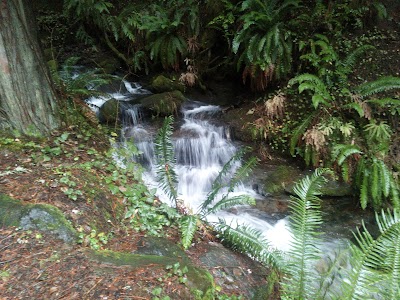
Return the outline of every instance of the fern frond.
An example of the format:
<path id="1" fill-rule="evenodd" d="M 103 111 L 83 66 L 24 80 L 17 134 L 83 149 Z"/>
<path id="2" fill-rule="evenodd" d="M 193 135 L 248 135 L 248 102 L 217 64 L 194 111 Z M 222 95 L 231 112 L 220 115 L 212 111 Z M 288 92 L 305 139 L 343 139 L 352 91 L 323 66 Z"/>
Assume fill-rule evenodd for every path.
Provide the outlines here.
<path id="1" fill-rule="evenodd" d="M 194 235 L 198 227 L 198 222 L 201 222 L 197 216 L 195 215 L 188 215 L 181 218 L 180 222 L 181 238 L 183 249 L 188 249 L 191 244 L 193 240 Z"/>
<path id="2" fill-rule="evenodd" d="M 369 174 L 368 170 L 366 170 L 363 172 L 362 179 L 360 189 L 360 200 L 361 208 L 364 209 L 367 207 L 368 203 L 368 199 L 369 193 L 368 194 L 369 189 L 368 185 L 369 179 Z"/>
<path id="3" fill-rule="evenodd" d="M 242 148 L 233 155 L 227 163 L 225 163 L 218 175 L 214 180 L 210 191 L 207 195 L 207 197 L 200 207 L 200 211 L 205 211 L 208 205 L 209 205 L 214 201 L 216 196 L 222 188 L 226 187 L 225 178 L 224 178 L 229 171 L 231 171 L 235 164 L 241 160 L 245 153 L 249 151 L 249 149 L 247 148 Z"/>
<path id="4" fill-rule="evenodd" d="M 400 77 L 386 76 L 387 77 L 382 77 L 377 80 L 370 82 L 365 83 L 361 85 L 356 88 L 356 92 L 362 97 L 366 97 L 375 94 L 382 92 L 387 91 L 394 89 L 400 89 Z"/>
<path id="5" fill-rule="evenodd" d="M 256 157 L 251 157 L 242 164 L 236 171 L 233 175 L 229 182 L 228 188 L 228 192 L 232 192 L 237 186 L 240 182 L 242 182 L 245 178 L 249 176 L 253 169 L 257 164 L 257 162 L 258 162 Z"/>
<path id="6" fill-rule="evenodd" d="M 300 139 L 303 135 L 309 125 L 313 119 L 316 113 L 314 112 L 313 112 L 306 118 L 303 121 L 299 126 L 297 126 L 292 135 L 290 139 L 290 153 L 293 157 L 295 154 L 295 149 Z"/>
<path id="7" fill-rule="evenodd" d="M 248 195 L 240 195 L 234 197 L 228 198 L 224 198 L 216 203 L 215 205 L 210 208 L 206 210 L 206 215 L 213 213 L 215 213 L 222 210 L 230 208 L 237 205 L 255 205 L 256 203 L 254 198 Z"/>
<path id="8" fill-rule="evenodd" d="M 234 250 L 246 254 L 262 263 L 278 269 L 282 269 L 282 258 L 280 252 L 272 250 L 267 240 L 263 237 L 261 232 L 256 229 L 243 225 L 238 225 L 234 228 L 226 223 L 224 220 L 219 220 L 219 223 L 215 225 L 215 228 L 222 243 L 226 244 Z"/>
<path id="9" fill-rule="evenodd" d="M 380 207 L 381 203 L 381 189 L 379 173 L 379 166 L 376 158 L 373 158 L 372 163 L 372 170 L 369 183 L 370 185 L 370 189 L 374 208 Z"/>
<path id="10" fill-rule="evenodd" d="M 292 247 L 289 253 L 291 261 L 286 270 L 291 275 L 284 284 L 285 290 L 293 299 L 314 299 L 308 286 L 317 279 L 311 269 L 312 262 L 318 258 L 319 252 L 318 246 L 321 242 L 317 231 L 322 221 L 320 209 L 320 199 L 316 196 L 320 195 L 320 190 L 321 186 L 326 180 L 323 175 L 331 172 L 325 169 L 316 169 L 312 176 L 307 176 L 295 185 L 294 190 L 296 197 L 292 197 L 290 201 L 290 208 L 291 212 L 290 221 L 290 230 L 293 236 Z"/>
<path id="11" fill-rule="evenodd" d="M 375 49 L 375 47 L 371 45 L 364 45 L 357 48 L 349 54 L 347 56 L 343 61 L 343 64 L 346 69 L 352 70 L 359 57 L 366 53 L 368 51 L 370 51 Z"/>
<path id="12" fill-rule="evenodd" d="M 374 294 L 378 286 L 385 286 L 384 291 L 379 289 L 379 295 L 384 295 L 384 299 L 398 299 L 400 288 L 400 213 L 396 209 L 392 213 L 388 212 L 387 214 L 382 211 L 381 215 L 376 214 L 376 220 L 379 228 L 380 234 L 375 240 L 363 224 L 363 231 L 358 230 L 354 235 L 358 244 L 351 247 L 352 259 L 352 267 L 348 276 L 343 281 L 343 293 L 342 297 L 345 299 L 369 299 L 374 298 Z"/>
<path id="13" fill-rule="evenodd" d="M 177 176 L 175 172 L 175 163 L 174 150 L 173 145 L 171 140 L 172 132 L 172 124 L 174 120 L 172 116 L 168 116 L 170 117 L 165 118 L 163 125 L 159 131 L 156 138 L 155 144 L 155 148 L 157 172 L 157 178 L 161 188 L 172 201 L 176 204 L 177 194 L 176 185 L 177 187 Z"/>
<path id="14" fill-rule="evenodd" d="M 399 106 L 400 106 L 400 99 L 390 98 L 383 98 L 379 99 L 374 99 L 366 100 L 366 102 L 376 104 L 380 106 L 392 105 L 396 107 Z"/>
<path id="15" fill-rule="evenodd" d="M 332 155 L 332 159 L 337 161 L 338 165 L 342 165 L 345 160 L 350 156 L 354 154 L 362 154 L 362 152 L 358 146 L 356 145 L 337 144 L 339 145 L 334 146 L 333 148 Z"/>

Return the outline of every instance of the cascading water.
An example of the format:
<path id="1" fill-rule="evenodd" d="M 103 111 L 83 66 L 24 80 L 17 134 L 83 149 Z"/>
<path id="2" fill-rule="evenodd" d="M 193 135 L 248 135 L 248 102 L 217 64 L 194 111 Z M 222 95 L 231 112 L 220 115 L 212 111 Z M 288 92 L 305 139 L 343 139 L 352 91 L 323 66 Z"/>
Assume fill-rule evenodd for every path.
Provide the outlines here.
<path id="1" fill-rule="evenodd" d="M 173 136 L 176 161 L 176 171 L 178 178 L 178 191 L 179 197 L 195 214 L 211 189 L 212 183 L 219 173 L 225 163 L 229 161 L 238 149 L 230 138 L 230 132 L 227 126 L 213 124 L 212 122 L 221 112 L 220 106 L 208 105 L 197 102 L 187 102 L 183 107 L 182 112 L 183 118 Z M 287 250 L 290 238 L 288 231 L 285 226 L 286 222 L 284 219 L 279 221 L 273 226 L 268 222 L 260 217 L 261 213 L 258 211 L 256 216 L 253 209 L 247 206 L 240 206 L 232 211 L 223 211 L 208 217 L 210 222 L 215 222 L 222 217 L 229 225 L 246 224 L 263 232 L 274 247 L 283 250 Z M 122 134 L 124 141 L 133 140 L 141 154 L 136 159 L 147 168 L 143 178 L 150 187 L 158 187 L 155 171 L 154 160 L 154 148 L 153 141 L 156 130 L 147 128 L 140 124 L 125 124 Z M 240 183 L 229 196 L 233 196 L 245 193 L 257 197 L 261 197 L 251 189 Z M 168 197 L 159 189 L 158 195 L 162 201 L 169 202 Z M 140 114 L 140 108 L 134 112 Z"/>
<path id="2" fill-rule="evenodd" d="M 213 181 L 220 171 L 222 167 L 238 150 L 238 146 L 232 141 L 229 129 L 222 124 L 216 123 L 221 113 L 220 107 L 193 101 L 188 101 L 182 108 L 182 119 L 175 121 L 176 129 L 173 137 L 177 164 L 176 171 L 179 180 L 178 189 L 179 197 L 196 213 L 200 205 L 204 201 Z M 160 200 L 168 201 L 166 196 L 158 186 L 155 175 L 154 156 L 154 147 L 153 142 L 158 129 L 154 125 L 147 123 L 142 113 L 141 106 L 134 100 L 150 92 L 144 89 L 140 85 L 123 80 L 121 84 L 116 84 L 105 97 L 88 98 L 87 102 L 96 106 L 100 106 L 111 98 L 119 100 L 122 109 L 121 118 L 123 125 L 121 136 L 123 142 L 133 142 L 141 153 L 136 156 L 136 160 L 145 167 L 144 180 L 149 186 L 158 188 Z M 273 246 L 281 250 L 288 250 L 291 237 L 287 228 L 287 220 L 283 216 L 277 221 L 276 217 L 249 206 L 239 206 L 234 209 L 209 216 L 209 222 L 215 222 L 221 217 L 229 224 L 245 224 L 262 231 Z M 329 237 L 330 241 L 349 237 L 350 226 L 347 233 L 341 236 L 335 232 L 343 232 L 343 224 L 337 222 L 327 225 L 332 233 Z M 265 199 L 248 186 L 241 184 L 229 196 L 245 193 L 265 201 L 275 201 L 269 198 Z M 333 206 L 337 207 L 337 199 Z"/>
<path id="3" fill-rule="evenodd" d="M 195 214 L 210 190 L 213 181 L 219 173 L 224 165 L 238 151 L 238 146 L 230 138 L 231 134 L 227 127 L 215 122 L 221 112 L 220 107 L 192 101 L 188 101 L 182 108 L 182 119 L 176 121 L 176 129 L 173 136 L 176 160 L 176 172 L 178 176 L 178 191 L 179 197 Z M 120 100 L 121 106 L 121 120 L 123 124 L 121 139 L 123 143 L 133 142 L 141 153 L 135 157 L 146 170 L 142 177 L 148 186 L 157 188 L 159 198 L 165 202 L 170 201 L 159 186 L 156 178 L 154 160 L 154 146 L 153 142 L 158 129 L 145 121 L 139 104 L 132 104 L 131 100 L 149 92 L 140 87 L 142 86 L 123 81 L 125 89 L 112 92 L 108 96 L 87 99 L 87 103 L 100 106 L 105 102 L 112 98 Z M 208 221 L 217 222 L 221 217 L 228 224 L 232 226 L 245 224 L 262 232 L 272 247 L 285 251 L 289 250 L 290 244 L 292 238 L 287 227 L 287 222 L 286 218 L 277 219 L 269 214 L 248 206 L 238 206 L 233 209 L 208 216 Z M 329 231 L 326 242 L 321 249 L 325 256 L 313 266 L 315 271 L 326 268 L 330 261 L 334 260 L 340 248 L 347 248 L 346 244 L 350 229 L 355 223 L 347 221 L 346 225 L 339 220 L 325 225 L 324 230 Z M 241 183 L 229 196 L 246 193 L 259 199 L 264 198 L 252 189 Z M 334 206 L 337 212 L 338 201 L 334 199 Z M 342 216 L 347 210 L 339 208 Z M 349 212 L 351 221 L 355 220 L 353 215 Z M 275 201 L 268 198 L 261 201 Z M 343 230 L 347 225 L 348 230 Z M 341 265 L 340 269 L 346 267 Z M 233 174 L 227 174 L 228 177 Z"/>

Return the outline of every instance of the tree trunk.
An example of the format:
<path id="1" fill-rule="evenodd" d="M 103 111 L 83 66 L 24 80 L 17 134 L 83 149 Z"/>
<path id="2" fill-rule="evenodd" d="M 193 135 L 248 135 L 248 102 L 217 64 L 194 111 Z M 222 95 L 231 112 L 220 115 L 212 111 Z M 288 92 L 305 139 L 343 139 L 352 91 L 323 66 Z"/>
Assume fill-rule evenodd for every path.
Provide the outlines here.
<path id="1" fill-rule="evenodd" d="M 57 115 L 57 104 L 55 95 L 46 65 L 44 63 L 37 39 L 34 23 L 34 19 L 29 6 L 29 0 L 0 0 L 0 129 L 13 129 L 25 134 L 32 134 L 37 133 L 46 134 L 59 126 L 59 119 Z"/>

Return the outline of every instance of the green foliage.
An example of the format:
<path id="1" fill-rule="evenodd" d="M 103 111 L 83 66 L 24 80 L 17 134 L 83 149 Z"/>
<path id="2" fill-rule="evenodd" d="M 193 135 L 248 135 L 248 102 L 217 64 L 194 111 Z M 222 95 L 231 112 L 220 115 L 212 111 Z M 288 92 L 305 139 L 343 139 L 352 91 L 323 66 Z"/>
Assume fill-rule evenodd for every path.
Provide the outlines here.
<path id="1" fill-rule="evenodd" d="M 291 198 L 290 205 L 291 214 L 290 217 L 290 231 L 293 238 L 291 245 L 292 247 L 289 252 L 290 260 L 287 266 L 287 271 L 289 275 L 283 285 L 285 293 L 292 299 L 315 299 L 315 291 L 309 288 L 317 280 L 315 272 L 312 269 L 313 263 L 319 256 L 319 245 L 321 245 L 321 240 L 319 237 L 318 229 L 322 222 L 322 217 L 320 209 L 320 200 L 317 196 L 321 194 L 320 189 L 322 185 L 326 180 L 323 176 L 330 172 L 323 169 L 317 169 L 311 177 L 307 176 L 295 185 L 294 190 L 296 197 Z"/>
<path id="2" fill-rule="evenodd" d="M 302 74 L 297 76 L 289 81 L 289 86 L 295 84 L 299 84 L 298 90 L 300 94 L 301 93 L 306 90 L 313 92 L 312 98 L 311 98 L 314 108 L 317 109 L 320 103 L 326 106 L 330 106 L 333 99 L 332 96 L 328 90 L 327 86 L 325 84 L 320 78 L 315 75 L 311 74 Z"/>
<path id="3" fill-rule="evenodd" d="M 332 2 L 320 1 L 314 1 L 310 3 L 302 14 L 298 16 L 299 24 L 309 32 L 316 31 L 328 31 L 339 37 L 345 30 L 364 27 L 368 24 L 374 23 L 375 20 L 387 18 L 386 8 L 381 1 L 373 1 L 363 0 L 359 1 L 345 0 L 341 0 Z"/>
<path id="4" fill-rule="evenodd" d="M 278 269 L 282 268 L 282 261 L 281 253 L 272 249 L 270 246 L 268 241 L 263 237 L 261 232 L 246 225 L 238 225 L 234 227 L 225 223 L 222 219 L 218 221 L 220 222 L 216 225 L 216 229 L 222 242 L 238 252 L 245 253 L 260 262 Z"/>
<path id="5" fill-rule="evenodd" d="M 375 153 L 371 152 L 363 153 L 359 147 L 355 145 L 346 145 L 340 144 L 334 147 L 332 158 L 337 161 L 338 165 L 348 172 L 349 172 L 349 164 L 353 164 L 356 163 L 355 170 L 350 174 L 354 185 L 359 191 L 361 208 L 365 209 L 369 203 L 377 210 L 384 205 L 384 200 L 389 198 L 394 207 L 399 207 L 399 188 L 392 172 L 379 155 L 381 153 Z M 349 174 L 345 175 L 350 179 Z"/>
<path id="6" fill-rule="evenodd" d="M 188 34 L 198 34 L 198 8 L 193 1 L 184 5 L 179 1 L 174 1 L 168 9 L 158 4 L 153 4 L 149 9 L 142 17 L 140 29 L 146 32 L 146 38 L 148 41 L 148 49 L 150 52 L 150 59 L 161 62 L 164 69 L 172 68 L 178 70 L 181 62 L 185 56 L 188 48 L 186 40 L 179 32 L 182 28 L 187 20 L 189 20 Z"/>
<path id="7" fill-rule="evenodd" d="M 188 1 L 176 0 L 167 2 L 161 1 L 156 1 L 147 6 L 136 3 L 131 3 L 124 6 L 105 1 L 84 0 L 86 1 L 67 0 L 64 4 L 64 9 L 69 16 L 81 24 L 78 33 L 79 37 L 94 46 L 101 41 L 121 60 L 135 71 L 145 70 L 147 74 L 149 60 L 160 62 L 163 68 L 178 70 L 188 51 L 194 52 L 197 47 L 195 43 L 200 31 L 199 2 L 192 0 Z M 100 40 L 96 37 L 96 34 L 104 38 Z M 194 41 L 189 44 L 188 39 Z"/>
<path id="8" fill-rule="evenodd" d="M 369 82 L 362 84 L 355 89 L 355 91 L 359 96 L 363 98 L 382 92 L 388 91 L 394 89 L 400 89 L 400 78 L 398 77 L 388 76 L 386 77 L 382 77 L 375 81 Z"/>
<path id="9" fill-rule="evenodd" d="M 400 295 L 400 249 L 399 245 L 400 227 L 400 217 L 398 209 L 391 212 L 386 212 L 382 211 L 380 215 L 376 214 L 376 218 L 379 228 L 380 235 L 375 239 L 363 225 L 362 231 L 358 230 L 355 235 L 357 243 L 351 247 L 352 263 L 352 267 L 347 277 L 343 282 L 343 299 L 371 299 L 378 295 L 384 299 L 398 299 Z"/>
<path id="10" fill-rule="evenodd" d="M 285 24 L 285 19 L 300 2 L 296 0 L 286 0 L 281 3 L 277 1 L 265 0 L 261 1 L 257 0 L 246 0 L 242 2 L 240 20 L 243 24 L 241 28 L 234 37 L 232 44 L 232 49 L 235 54 L 239 54 L 238 65 L 238 69 L 244 64 L 243 78 L 250 77 L 253 88 L 260 90 L 264 90 L 271 81 L 277 79 L 283 78 L 291 71 L 292 51 L 292 38 L 290 32 Z"/>
<path id="11" fill-rule="evenodd" d="M 169 198 L 177 207 L 177 176 L 175 172 L 175 160 L 172 141 L 171 136 L 173 132 L 172 124 L 174 120 L 172 116 L 168 116 L 170 117 L 165 118 L 163 125 L 159 131 L 156 138 L 155 145 L 156 158 L 157 172 L 157 179 L 160 184 L 162 189 L 166 194 Z"/>

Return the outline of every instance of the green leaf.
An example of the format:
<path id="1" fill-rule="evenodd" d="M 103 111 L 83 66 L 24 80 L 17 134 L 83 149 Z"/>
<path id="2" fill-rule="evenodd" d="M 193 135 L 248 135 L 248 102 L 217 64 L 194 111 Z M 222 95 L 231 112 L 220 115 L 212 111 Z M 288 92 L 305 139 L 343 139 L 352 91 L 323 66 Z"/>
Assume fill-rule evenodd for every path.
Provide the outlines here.
<path id="1" fill-rule="evenodd" d="M 197 216 L 193 215 L 187 215 L 182 218 L 180 222 L 181 236 L 182 244 L 184 249 L 188 249 L 190 246 L 192 242 L 195 233 L 197 229 L 197 225 L 200 221 Z"/>
<path id="2" fill-rule="evenodd" d="M 219 201 L 212 207 L 208 209 L 207 210 L 206 214 L 209 215 L 207 214 L 215 213 L 221 210 L 227 209 L 234 206 L 239 205 L 255 205 L 256 203 L 254 198 L 248 195 L 241 195 L 230 198 L 225 198 Z"/>

